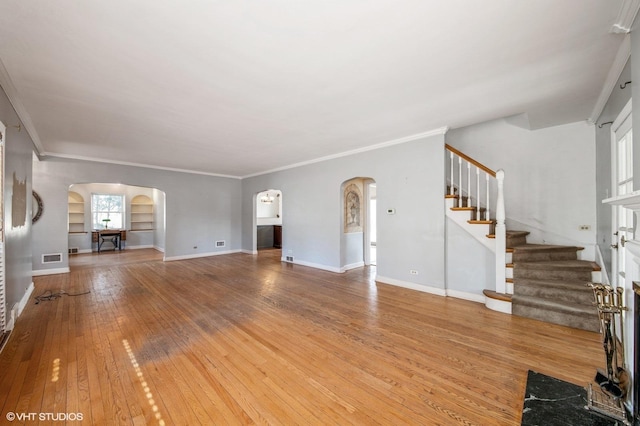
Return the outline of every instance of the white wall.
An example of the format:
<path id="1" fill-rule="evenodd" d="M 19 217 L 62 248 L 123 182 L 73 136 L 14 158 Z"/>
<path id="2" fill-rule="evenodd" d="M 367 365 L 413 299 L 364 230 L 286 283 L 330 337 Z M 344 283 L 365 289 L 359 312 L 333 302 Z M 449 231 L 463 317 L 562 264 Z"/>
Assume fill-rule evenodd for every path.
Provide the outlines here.
<path id="1" fill-rule="evenodd" d="M 528 242 L 583 246 L 582 259 L 595 260 L 596 216 L 595 201 L 596 197 L 595 134 L 594 126 L 581 122 L 532 131 L 511 125 L 505 120 L 496 120 L 447 132 L 447 143 L 494 170 L 501 169 L 505 171 L 505 194 L 507 229 L 530 231 Z M 590 226 L 589 231 L 580 230 L 581 225 Z"/>
<path id="2" fill-rule="evenodd" d="M 49 158 L 34 164 L 34 184 L 41 189 L 45 205 L 45 212 L 33 232 L 33 269 L 39 271 L 47 269 L 68 267 L 67 205 L 68 189 L 71 184 L 82 182 L 120 183 L 145 187 L 154 187 L 164 192 L 166 197 L 165 202 L 165 258 L 174 259 L 198 257 L 240 250 L 240 209 L 241 185 L 238 179 L 184 173 L 146 168 L 58 158 Z M 41 264 L 41 253 L 63 252 L 64 262 L 54 266 Z M 225 240 L 225 247 L 216 247 L 215 241 Z"/>
<path id="3" fill-rule="evenodd" d="M 105 194 L 125 195 L 125 224 L 124 229 L 128 230 L 125 244 L 127 248 L 146 247 L 154 247 L 154 231 L 130 231 L 131 227 L 131 207 L 130 205 L 132 198 L 138 195 L 144 195 L 153 200 L 154 194 L 154 189 L 152 188 L 118 184 L 113 184 L 91 183 L 92 184 L 75 184 L 70 186 L 69 190 L 77 193 L 83 197 L 85 210 L 84 214 L 85 224 L 85 234 L 69 234 L 69 248 L 73 247 L 77 247 L 80 252 L 89 252 L 92 250 L 91 233 L 92 230 L 91 199 L 93 193 Z M 154 205 L 154 214 L 157 214 L 157 210 L 165 206 Z M 164 224 L 155 222 L 154 229 Z"/>
<path id="4" fill-rule="evenodd" d="M 152 197 L 155 208 L 154 209 L 154 222 L 156 225 L 153 231 L 153 240 L 155 249 L 163 252 L 165 251 L 165 211 L 166 205 L 164 192 L 153 188 L 153 197 Z"/>
<path id="5" fill-rule="evenodd" d="M 283 194 L 283 256 L 293 256 L 296 262 L 339 272 L 344 265 L 341 254 L 342 218 L 341 184 L 355 176 L 366 176 L 375 180 L 377 187 L 377 271 L 379 280 L 427 291 L 444 292 L 444 164 L 443 159 L 444 135 L 437 134 L 409 142 L 249 178 L 243 179 L 242 222 L 242 249 L 248 252 L 255 250 L 255 195 L 265 188 L 280 188 Z M 395 216 L 384 213 L 388 208 L 396 208 Z M 409 274 L 412 269 L 418 271 L 418 275 Z"/>
<path id="6" fill-rule="evenodd" d="M 447 294 L 456 297 L 477 301 L 484 301 L 483 290 L 495 288 L 495 254 L 454 221 L 447 218 L 446 225 L 446 264 Z"/>

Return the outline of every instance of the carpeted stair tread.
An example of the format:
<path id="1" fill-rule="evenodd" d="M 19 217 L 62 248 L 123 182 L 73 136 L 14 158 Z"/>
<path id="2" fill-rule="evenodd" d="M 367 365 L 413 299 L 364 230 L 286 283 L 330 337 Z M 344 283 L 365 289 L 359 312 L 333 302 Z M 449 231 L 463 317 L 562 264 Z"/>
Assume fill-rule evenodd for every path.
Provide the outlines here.
<path id="1" fill-rule="evenodd" d="M 514 252 L 523 251 L 561 251 L 572 250 L 576 251 L 585 249 L 583 247 L 573 246 L 550 245 L 546 244 L 532 244 L 526 243 L 528 244 L 521 245 L 514 248 Z"/>
<path id="2" fill-rule="evenodd" d="M 506 248 L 513 248 L 521 245 L 526 244 L 526 238 L 529 233 L 528 231 L 524 231 L 506 230 Z"/>
<path id="3" fill-rule="evenodd" d="M 594 271 L 594 266 L 592 261 L 578 260 L 559 260 L 557 261 L 533 262 L 514 262 L 516 268 L 539 269 L 549 270 L 550 269 L 565 269 Z"/>
<path id="4" fill-rule="evenodd" d="M 599 321 L 595 306 L 573 305 L 568 305 L 542 298 L 526 296 L 521 296 L 514 294 L 513 297 L 512 313 L 516 315 L 580 329 L 597 332 L 599 331 Z"/>
<path id="5" fill-rule="evenodd" d="M 558 302 L 589 306 L 593 306 L 594 301 L 593 292 L 587 281 L 566 281 L 538 279 L 519 279 L 517 283 L 514 287 L 514 294 L 520 296 L 544 298 Z"/>
<path id="6" fill-rule="evenodd" d="M 583 249 L 582 247 L 572 246 L 565 246 L 541 244 L 524 244 L 513 247 L 513 254 L 512 258 L 514 262 L 532 262 L 566 260 L 577 260 L 577 252 Z"/>

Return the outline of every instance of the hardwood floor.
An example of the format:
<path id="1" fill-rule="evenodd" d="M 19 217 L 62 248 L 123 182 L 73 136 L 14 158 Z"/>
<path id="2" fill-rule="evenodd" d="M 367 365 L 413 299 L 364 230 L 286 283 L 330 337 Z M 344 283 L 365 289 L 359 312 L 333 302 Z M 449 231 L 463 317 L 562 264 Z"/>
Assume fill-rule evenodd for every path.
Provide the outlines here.
<path id="1" fill-rule="evenodd" d="M 490 311 L 480 304 L 375 283 L 368 268 L 337 274 L 279 262 L 280 251 L 261 251 L 259 255 L 236 254 L 164 263 L 154 250 L 136 250 L 133 263 L 117 253 L 75 256 L 69 274 L 34 277 L 35 291 L 0 357 L 0 424 L 8 413 L 79 413 L 84 420 L 67 424 L 306 424 L 519 425 L 528 368 L 583 386 L 590 382 L 604 358 L 598 334 L 543 323 Z M 34 303 L 34 298 L 48 290 L 87 294 Z"/>

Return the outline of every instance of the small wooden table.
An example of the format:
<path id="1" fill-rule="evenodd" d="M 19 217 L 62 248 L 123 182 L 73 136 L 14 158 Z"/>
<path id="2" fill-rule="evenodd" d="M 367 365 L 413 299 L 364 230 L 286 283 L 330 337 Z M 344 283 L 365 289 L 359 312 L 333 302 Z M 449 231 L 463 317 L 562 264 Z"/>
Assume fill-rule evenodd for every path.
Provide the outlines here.
<path id="1" fill-rule="evenodd" d="M 126 241 L 126 230 L 113 230 L 107 229 L 105 230 L 98 230 L 92 231 L 92 242 L 97 244 L 97 251 L 100 252 L 102 251 L 102 246 L 104 242 L 110 242 L 113 246 L 113 250 L 123 250 L 123 242 Z"/>

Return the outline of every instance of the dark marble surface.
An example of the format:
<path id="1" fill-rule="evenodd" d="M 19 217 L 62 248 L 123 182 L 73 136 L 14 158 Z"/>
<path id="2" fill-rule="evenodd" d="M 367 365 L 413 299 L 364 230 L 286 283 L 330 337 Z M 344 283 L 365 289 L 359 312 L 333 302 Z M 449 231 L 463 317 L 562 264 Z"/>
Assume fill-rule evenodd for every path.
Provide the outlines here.
<path id="1" fill-rule="evenodd" d="M 522 426 L 529 426 L 610 426 L 623 424 L 612 419 L 606 418 L 587 409 L 587 391 L 585 387 L 581 387 L 558 379 L 535 372 L 529 371 L 523 407 Z"/>

